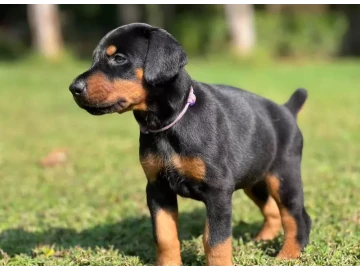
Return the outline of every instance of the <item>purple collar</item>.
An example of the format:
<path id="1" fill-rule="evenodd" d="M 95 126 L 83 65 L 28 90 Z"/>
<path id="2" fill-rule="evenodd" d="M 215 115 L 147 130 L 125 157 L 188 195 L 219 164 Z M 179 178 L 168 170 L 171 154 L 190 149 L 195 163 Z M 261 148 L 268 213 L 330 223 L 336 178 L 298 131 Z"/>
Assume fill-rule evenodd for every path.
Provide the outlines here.
<path id="1" fill-rule="evenodd" d="M 191 87 L 190 90 L 189 96 L 186 104 L 184 108 L 181 112 L 176 118 L 175 120 L 168 125 L 159 129 L 149 129 L 139 124 L 140 128 L 140 131 L 145 134 L 152 133 L 158 133 L 166 130 L 170 128 L 176 124 L 183 116 L 186 112 L 189 106 L 193 106 L 194 105 L 196 101 L 196 97 L 194 93 L 193 87 Z"/>

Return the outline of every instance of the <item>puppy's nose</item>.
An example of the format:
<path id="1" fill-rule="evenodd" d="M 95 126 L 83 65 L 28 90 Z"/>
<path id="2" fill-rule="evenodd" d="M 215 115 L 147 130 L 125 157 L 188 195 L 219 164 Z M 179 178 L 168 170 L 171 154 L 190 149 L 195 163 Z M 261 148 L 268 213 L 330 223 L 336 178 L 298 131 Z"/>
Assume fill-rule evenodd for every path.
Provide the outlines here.
<path id="1" fill-rule="evenodd" d="M 70 85 L 69 89 L 73 95 L 79 96 L 85 93 L 86 87 L 86 85 L 84 81 L 82 80 L 76 80 Z"/>

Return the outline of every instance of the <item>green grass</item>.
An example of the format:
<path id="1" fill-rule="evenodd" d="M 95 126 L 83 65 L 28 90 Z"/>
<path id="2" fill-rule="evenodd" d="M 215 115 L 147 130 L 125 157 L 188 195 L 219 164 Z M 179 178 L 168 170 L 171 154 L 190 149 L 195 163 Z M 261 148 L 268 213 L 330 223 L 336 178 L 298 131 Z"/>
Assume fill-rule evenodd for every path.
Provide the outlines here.
<path id="1" fill-rule="evenodd" d="M 67 89 L 72 79 L 90 65 L 73 61 L 57 64 L 46 64 L 33 61 L 25 61 L 17 63 L 0 63 L 0 265 L 150 265 L 154 263 L 155 254 L 150 221 L 145 198 L 146 181 L 138 159 L 138 143 L 139 129 L 131 113 L 120 115 L 116 114 L 99 117 L 95 117 L 78 108 Z M 273 256 L 281 248 L 282 236 L 269 243 L 254 243 L 251 239 L 261 226 L 262 218 L 255 205 L 240 191 L 236 192 L 233 199 L 233 230 L 234 262 L 239 265 L 360 265 L 360 89 L 360 62 L 323 63 L 294 65 L 279 63 L 267 66 L 240 65 L 233 62 L 199 61 L 191 61 L 188 70 L 195 79 L 211 83 L 224 83 L 248 89 L 283 104 L 297 87 L 302 86 L 309 90 L 309 98 L 299 116 L 299 124 L 304 134 L 303 177 L 306 207 L 313 221 L 310 244 L 299 260 L 279 263 Z M 182 246 L 182 257 L 185 265 L 204 265 L 204 256 L 201 239 L 205 218 L 204 206 L 200 203 L 187 199 L 179 198 L 180 216 L 179 227 Z M 54 148 L 67 148 L 69 157 L 64 165 L 52 168 L 39 167 L 39 160 Z"/>

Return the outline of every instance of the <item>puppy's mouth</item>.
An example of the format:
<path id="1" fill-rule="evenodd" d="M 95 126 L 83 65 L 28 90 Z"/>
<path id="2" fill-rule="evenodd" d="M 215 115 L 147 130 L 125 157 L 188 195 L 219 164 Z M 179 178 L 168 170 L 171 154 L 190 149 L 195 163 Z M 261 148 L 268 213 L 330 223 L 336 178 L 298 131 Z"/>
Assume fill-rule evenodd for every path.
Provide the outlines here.
<path id="1" fill-rule="evenodd" d="M 75 99 L 75 100 L 79 107 L 85 110 L 89 113 L 93 115 L 100 115 L 114 113 L 120 113 L 124 111 L 128 106 L 127 102 L 123 99 L 121 99 L 113 103 L 109 104 L 91 104 L 83 103 Z"/>

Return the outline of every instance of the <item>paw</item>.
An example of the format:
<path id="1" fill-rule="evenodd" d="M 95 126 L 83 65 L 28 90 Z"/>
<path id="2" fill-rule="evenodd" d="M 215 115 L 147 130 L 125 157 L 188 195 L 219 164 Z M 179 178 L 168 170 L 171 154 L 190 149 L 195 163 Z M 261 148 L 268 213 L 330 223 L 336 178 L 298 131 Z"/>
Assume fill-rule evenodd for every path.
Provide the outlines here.
<path id="1" fill-rule="evenodd" d="M 257 235 L 254 239 L 255 242 L 264 241 L 270 241 L 274 239 L 278 234 L 278 232 L 264 232 L 262 231 L 257 234 Z"/>
<path id="2" fill-rule="evenodd" d="M 287 260 L 296 259 L 300 257 L 301 253 L 300 251 L 287 251 L 281 250 L 277 256 L 276 258 L 280 260 Z"/>
<path id="3" fill-rule="evenodd" d="M 281 230 L 282 227 L 280 219 L 278 221 L 270 223 L 272 224 L 266 223 L 265 223 L 263 227 L 254 239 L 256 241 L 268 241 L 272 240 L 277 237 L 277 236 Z"/>
<path id="4" fill-rule="evenodd" d="M 182 266 L 182 262 L 174 261 L 161 262 L 157 261 L 155 264 L 155 266 Z"/>

